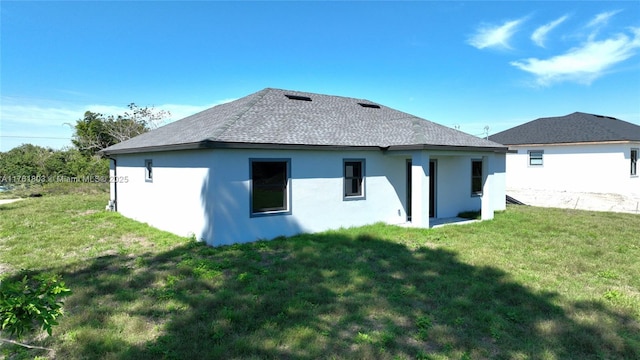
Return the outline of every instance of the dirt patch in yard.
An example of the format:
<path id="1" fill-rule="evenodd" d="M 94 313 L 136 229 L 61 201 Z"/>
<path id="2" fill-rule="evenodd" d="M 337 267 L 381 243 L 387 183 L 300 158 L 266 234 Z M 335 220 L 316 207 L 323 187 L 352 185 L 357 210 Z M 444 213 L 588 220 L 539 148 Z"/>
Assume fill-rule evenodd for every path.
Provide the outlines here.
<path id="1" fill-rule="evenodd" d="M 145 237 L 126 235 L 122 235 L 119 241 L 119 242 L 123 244 L 128 246 L 132 245 L 137 244 L 145 248 L 155 247 L 155 244 L 149 240 Z"/>
<path id="2" fill-rule="evenodd" d="M 640 194 L 595 193 L 562 191 L 524 189 L 508 189 L 506 194 L 528 205 L 543 207 L 566 208 L 584 210 L 598 211 L 619 212 L 640 214 Z"/>
<path id="3" fill-rule="evenodd" d="M 11 272 L 13 268 L 7 264 L 0 263 L 0 275 L 2 275 L 6 273 L 10 273 Z"/>

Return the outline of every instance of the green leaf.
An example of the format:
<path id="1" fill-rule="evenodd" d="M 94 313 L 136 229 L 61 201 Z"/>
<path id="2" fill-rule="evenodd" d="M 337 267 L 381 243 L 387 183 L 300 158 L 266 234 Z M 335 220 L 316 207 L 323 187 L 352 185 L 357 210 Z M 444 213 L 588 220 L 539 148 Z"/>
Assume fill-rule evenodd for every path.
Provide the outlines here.
<path id="1" fill-rule="evenodd" d="M 25 274 L 13 281 L 4 277 L 0 285 L 0 321 L 2 321 L 2 330 L 20 338 L 24 333 L 34 330 L 39 325 L 51 335 L 53 326 L 58 324 L 56 318 L 63 315 L 61 298 L 71 293 L 59 279 L 59 276 L 45 273 L 31 276 L 31 273 L 24 271 Z"/>

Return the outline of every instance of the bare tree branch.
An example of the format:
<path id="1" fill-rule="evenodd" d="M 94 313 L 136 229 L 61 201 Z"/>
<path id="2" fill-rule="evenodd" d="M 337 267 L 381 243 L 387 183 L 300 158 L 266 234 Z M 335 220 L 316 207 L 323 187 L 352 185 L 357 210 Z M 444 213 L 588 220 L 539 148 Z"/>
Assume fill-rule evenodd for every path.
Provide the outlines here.
<path id="1" fill-rule="evenodd" d="M 0 341 L 16 345 L 31 349 L 38 349 L 42 350 L 53 351 L 53 349 L 49 348 L 42 347 L 38 346 L 30 345 L 22 343 L 12 340 L 1 338 L 0 337 Z"/>
<path id="2" fill-rule="evenodd" d="M 164 123 L 164 119 L 170 116 L 170 112 L 147 107 L 142 108 L 131 102 L 127 107 L 131 110 L 119 115 L 111 115 L 107 117 L 101 114 L 87 111 L 83 119 L 77 121 L 75 127 L 75 132 L 73 142 L 78 149 L 86 153 L 94 154 L 107 147 L 126 140 L 156 128 L 160 126 Z"/>

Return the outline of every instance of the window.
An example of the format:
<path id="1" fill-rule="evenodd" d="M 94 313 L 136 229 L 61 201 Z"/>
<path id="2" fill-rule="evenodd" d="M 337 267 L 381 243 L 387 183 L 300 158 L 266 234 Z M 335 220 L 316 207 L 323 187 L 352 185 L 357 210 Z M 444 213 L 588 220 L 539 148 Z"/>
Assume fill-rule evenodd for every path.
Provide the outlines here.
<path id="1" fill-rule="evenodd" d="M 145 162 L 145 181 L 148 182 L 152 182 L 153 176 L 153 169 L 152 160 L 150 159 L 146 159 Z"/>
<path id="2" fill-rule="evenodd" d="M 630 161 L 631 165 L 630 174 L 633 176 L 637 176 L 637 167 L 638 153 L 638 149 L 631 149 L 630 156 Z"/>
<path id="3" fill-rule="evenodd" d="M 483 187 L 482 180 L 483 176 L 482 171 L 483 164 L 482 160 L 472 160 L 471 167 L 471 196 L 482 196 L 483 192 Z"/>
<path id="4" fill-rule="evenodd" d="M 364 198 L 363 184 L 364 174 L 364 160 L 344 160 L 344 198 Z"/>
<path id="5" fill-rule="evenodd" d="M 542 166 L 543 164 L 543 151 L 541 150 L 533 150 L 529 151 L 529 165 L 532 166 Z"/>
<path id="6" fill-rule="evenodd" d="M 250 160 L 251 193 L 251 213 L 254 215 L 259 214 L 280 213 L 289 211 L 289 166 L 290 160 L 263 160 L 254 159 Z"/>

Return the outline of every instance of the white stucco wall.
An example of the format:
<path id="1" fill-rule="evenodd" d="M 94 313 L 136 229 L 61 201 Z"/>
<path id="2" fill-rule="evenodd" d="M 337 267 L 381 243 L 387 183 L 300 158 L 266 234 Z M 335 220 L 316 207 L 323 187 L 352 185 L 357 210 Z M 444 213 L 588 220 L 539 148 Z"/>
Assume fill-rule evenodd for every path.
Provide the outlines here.
<path id="1" fill-rule="evenodd" d="M 444 218 L 457 216 L 460 211 L 480 210 L 480 197 L 475 196 L 471 196 L 471 156 L 458 157 L 448 156 L 435 156 L 431 158 L 436 161 L 436 194 L 437 210 L 436 217 Z"/>
<path id="2" fill-rule="evenodd" d="M 640 192 L 640 177 L 630 175 L 630 148 L 640 148 L 640 143 L 634 144 L 621 144 L 560 145 L 550 146 L 512 146 L 511 148 L 517 150 L 517 154 L 508 154 L 506 162 L 506 188 L 518 190 L 527 189 L 580 192 L 631 194 Z M 529 166 L 529 150 L 544 150 L 543 166 Z"/>
<path id="3" fill-rule="evenodd" d="M 493 188 L 491 200 L 493 204 L 494 211 L 502 211 L 506 209 L 506 154 L 502 153 L 493 153 L 494 161 L 490 162 L 489 170 L 492 177 L 492 186 Z"/>
<path id="4" fill-rule="evenodd" d="M 211 164 L 213 153 L 209 151 L 182 151 L 178 152 L 162 152 L 143 154 L 124 155 L 116 157 L 117 165 L 116 173 L 118 179 L 125 182 L 117 182 L 117 211 L 126 216 L 164 230 L 183 236 L 198 235 L 205 224 L 204 209 L 201 199 L 202 187 L 209 173 L 207 166 Z M 153 181 L 149 182 L 145 181 L 145 172 L 144 163 L 145 159 L 151 159 L 153 163 Z"/>
<path id="5" fill-rule="evenodd" d="M 117 184 L 117 209 L 123 215 L 182 236 L 193 235 L 216 245 L 250 241 L 260 238 L 268 239 L 281 235 L 291 235 L 303 232 L 316 232 L 332 228 L 355 226 L 381 221 L 394 224 L 406 221 L 405 202 L 406 193 L 405 162 L 384 155 L 378 151 L 351 151 L 346 153 L 335 151 L 327 151 L 229 150 L 225 149 L 134 154 L 117 156 L 117 177 L 128 181 Z M 291 214 L 254 217 L 250 217 L 249 188 L 249 162 L 251 158 L 286 158 L 291 160 Z M 365 159 L 365 200 L 343 200 L 343 162 L 344 158 Z M 153 163 L 153 181 L 145 181 L 144 159 L 151 159 Z"/>
<path id="6" fill-rule="evenodd" d="M 272 238 L 282 235 L 288 236 L 304 232 L 316 232 L 334 228 L 365 225 L 381 221 L 391 224 L 406 223 L 406 199 L 407 195 L 406 162 L 412 156 L 385 153 L 380 151 L 346 151 L 221 149 L 215 150 L 179 151 L 121 155 L 117 155 L 117 177 L 128 181 L 117 184 L 117 208 L 123 215 L 182 236 L 194 235 L 212 245 L 218 245 Z M 290 159 L 291 213 L 254 217 L 250 216 L 250 159 L 275 159 Z M 456 216 L 460 211 L 481 209 L 481 198 L 471 196 L 471 158 L 481 158 L 482 154 L 458 155 L 442 153 L 430 157 L 437 161 L 436 217 Z M 343 200 L 343 159 L 365 159 L 365 198 L 361 200 Z M 500 174 L 491 174 L 495 210 L 504 209 L 504 181 L 501 187 Z M 145 181 L 144 159 L 151 159 L 153 163 L 153 181 Z M 499 164 L 501 155 L 491 154 L 494 158 L 491 164 Z"/>
<path id="7" fill-rule="evenodd" d="M 471 161 L 483 159 L 483 157 L 489 158 L 488 177 L 491 187 L 490 200 L 493 211 L 500 211 L 506 209 L 505 196 L 505 154 L 488 153 L 460 154 L 453 155 L 451 152 L 434 152 L 430 159 L 436 161 L 436 217 L 441 218 L 453 217 L 463 211 L 475 211 L 481 209 L 481 197 L 471 195 Z"/>
<path id="8" fill-rule="evenodd" d="M 392 224 L 402 223 L 407 218 L 401 198 L 405 191 L 404 179 L 405 163 L 396 159 L 384 156 L 380 151 L 351 151 L 347 152 L 329 151 L 235 150 L 225 150 L 224 156 L 215 157 L 213 168 L 230 170 L 216 173 L 210 185 L 214 190 L 211 196 L 218 201 L 208 211 L 213 214 L 214 222 L 212 228 L 206 228 L 207 238 L 213 238 L 215 244 L 224 244 L 249 241 L 258 238 L 268 239 L 281 235 L 290 235 L 303 232 L 316 232 L 334 228 L 356 226 L 382 221 Z M 291 214 L 250 217 L 249 187 L 249 162 L 250 158 L 286 158 L 291 160 Z M 347 159 L 365 159 L 365 200 L 343 200 L 343 160 Z"/>

